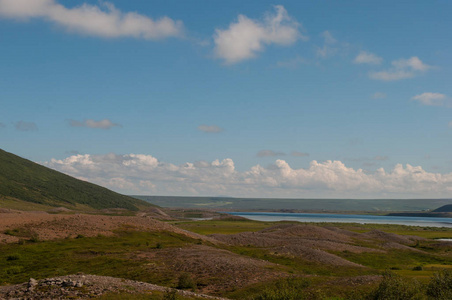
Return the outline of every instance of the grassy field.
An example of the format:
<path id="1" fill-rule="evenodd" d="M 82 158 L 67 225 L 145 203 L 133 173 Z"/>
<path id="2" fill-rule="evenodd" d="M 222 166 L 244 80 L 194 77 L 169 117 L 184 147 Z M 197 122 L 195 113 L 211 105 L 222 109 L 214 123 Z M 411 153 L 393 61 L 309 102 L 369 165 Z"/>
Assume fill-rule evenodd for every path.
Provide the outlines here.
<path id="1" fill-rule="evenodd" d="M 26 281 L 31 277 L 36 278 L 44 278 L 63 275 L 81 273 L 119 277 L 165 285 L 171 285 L 177 276 L 170 270 L 155 265 L 152 272 L 148 272 L 148 268 L 144 262 L 133 258 L 132 254 L 147 250 L 154 251 L 170 247 L 183 247 L 188 244 L 193 244 L 198 241 L 183 236 L 167 232 L 154 233 L 129 231 L 121 231 L 114 237 L 108 237 L 100 236 L 92 238 L 83 237 L 53 241 L 39 242 L 25 242 L 21 245 L 15 244 L 0 245 L 0 284 L 14 284 Z"/>
<path id="2" fill-rule="evenodd" d="M 347 299 L 355 292 L 361 296 L 377 287 L 376 283 L 350 285 L 341 281 L 346 279 L 379 275 L 388 270 L 409 279 L 414 279 L 426 284 L 437 270 L 452 268 L 452 252 L 450 247 L 435 247 L 433 240 L 423 240 L 411 248 L 421 250 L 415 251 L 388 249 L 385 253 L 355 253 L 348 251 L 329 251 L 331 253 L 364 266 L 360 268 L 352 267 L 339 267 L 311 262 L 299 257 L 293 257 L 279 254 L 264 248 L 251 245 L 237 246 L 222 244 L 214 244 L 171 232 L 139 232 L 131 229 L 118 231 L 114 237 L 99 236 L 90 238 L 81 236 L 74 239 L 64 239 L 52 241 L 23 241 L 18 244 L 0 244 L 0 284 L 12 284 L 24 282 L 31 278 L 45 278 L 82 272 L 87 274 L 104 275 L 148 282 L 170 287 L 176 287 L 178 279 L 185 271 L 171 267 L 168 263 L 172 259 L 162 259 L 163 253 L 174 253 L 202 245 L 221 251 L 226 250 L 241 257 L 271 263 L 267 270 L 281 274 L 285 279 L 278 279 L 229 288 L 213 293 L 235 299 L 287 299 L 285 298 L 266 298 L 262 296 L 269 287 L 282 290 L 287 289 L 287 278 L 292 278 L 290 286 L 294 286 L 300 291 L 309 299 Z M 207 221 L 171 221 L 177 227 L 204 235 L 213 234 L 236 234 L 242 232 L 256 232 L 275 225 L 275 223 L 239 220 L 209 220 Z M 365 225 L 340 223 L 340 228 L 360 233 L 378 229 L 382 231 L 405 235 L 421 235 L 427 238 L 452 237 L 452 229 L 425 228 L 395 225 Z M 195 283 L 193 288 L 206 288 L 212 281 L 202 281 L 198 274 L 194 273 Z M 157 293 L 153 296 L 145 295 L 132 295 L 137 299 L 162 299 L 163 295 Z M 111 294 L 102 299 L 128 299 L 119 294 Z M 366 242 L 363 246 L 379 248 L 377 244 Z M 19 230 L 11 230 L 11 234 L 27 234 Z M 333 225 L 322 223 L 315 225 L 326 226 Z M 290 222 L 281 222 L 278 224 L 289 224 Z"/>

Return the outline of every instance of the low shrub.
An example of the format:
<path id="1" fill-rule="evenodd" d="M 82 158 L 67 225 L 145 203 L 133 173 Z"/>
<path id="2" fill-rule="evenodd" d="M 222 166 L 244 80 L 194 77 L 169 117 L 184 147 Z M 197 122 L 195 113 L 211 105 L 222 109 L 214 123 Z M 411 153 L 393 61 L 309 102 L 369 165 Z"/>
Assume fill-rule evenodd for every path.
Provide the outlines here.
<path id="1" fill-rule="evenodd" d="M 191 275 L 187 273 L 184 273 L 179 276 L 178 281 L 177 288 L 180 289 L 195 289 L 196 285 L 195 281 L 192 279 Z"/>
<path id="2" fill-rule="evenodd" d="M 167 289 L 163 295 L 163 300 L 177 300 L 179 298 L 176 291 L 174 290 Z"/>
<path id="3" fill-rule="evenodd" d="M 21 258 L 20 254 L 16 253 L 10 255 L 9 254 L 6 258 L 7 261 L 11 261 L 18 260 Z"/>
<path id="4" fill-rule="evenodd" d="M 383 278 L 378 287 L 369 295 L 369 299 L 378 300 L 408 300 L 423 299 L 422 287 L 420 283 L 413 279 L 404 278 L 394 273 L 388 271 L 383 274 Z"/>
<path id="5" fill-rule="evenodd" d="M 448 270 L 441 270 L 443 271 L 436 272 L 431 279 L 427 287 L 427 295 L 432 297 L 435 299 L 452 299 L 452 271 Z"/>
<path id="6" fill-rule="evenodd" d="M 12 267 L 5 268 L 4 271 L 7 275 L 13 275 L 21 273 L 23 271 L 23 267 L 21 266 L 10 266 Z"/>
<path id="7" fill-rule="evenodd" d="M 253 300 L 290 300 L 311 299 L 315 299 L 314 295 L 312 294 L 307 295 L 304 291 L 310 284 L 310 282 L 305 280 L 298 280 L 291 278 L 280 281 L 278 281 L 274 286 L 268 287 L 260 294 L 254 297 Z"/>

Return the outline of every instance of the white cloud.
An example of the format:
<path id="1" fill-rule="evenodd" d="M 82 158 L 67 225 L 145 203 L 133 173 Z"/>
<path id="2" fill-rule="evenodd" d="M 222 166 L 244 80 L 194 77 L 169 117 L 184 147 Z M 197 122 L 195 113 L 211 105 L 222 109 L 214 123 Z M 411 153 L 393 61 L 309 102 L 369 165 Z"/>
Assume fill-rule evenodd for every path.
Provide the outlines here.
<path id="1" fill-rule="evenodd" d="M 377 92 L 373 94 L 372 97 L 374 99 L 382 99 L 387 97 L 388 96 L 384 93 L 380 92 Z"/>
<path id="2" fill-rule="evenodd" d="M 285 153 L 281 152 L 277 152 L 272 150 L 260 150 L 257 154 L 258 157 L 270 157 L 281 156 L 285 156 Z"/>
<path id="3" fill-rule="evenodd" d="M 223 129 L 216 125 L 206 125 L 205 124 L 198 126 L 198 130 L 208 133 L 218 133 L 223 131 Z"/>
<path id="4" fill-rule="evenodd" d="M 435 93 L 425 92 L 427 93 L 420 94 L 413 97 L 412 100 L 416 100 L 425 105 L 434 106 L 440 106 L 444 105 L 444 101 L 447 99 L 446 95 L 439 93 Z"/>
<path id="5" fill-rule="evenodd" d="M 333 44 L 337 42 L 337 41 L 332 35 L 329 31 L 325 31 L 321 34 L 324 39 L 324 42 L 327 44 Z"/>
<path id="6" fill-rule="evenodd" d="M 339 49 L 337 47 L 333 47 L 332 45 L 337 43 L 337 41 L 332 35 L 329 31 L 324 31 L 321 35 L 324 40 L 324 44 L 323 47 L 317 47 L 316 52 L 317 57 L 326 58 L 333 56 L 337 53 Z"/>
<path id="7" fill-rule="evenodd" d="M 333 56 L 337 53 L 337 49 L 335 48 L 329 47 L 328 45 L 324 45 L 322 48 L 318 47 L 316 51 L 316 54 L 318 57 L 325 58 L 332 56 Z"/>
<path id="8" fill-rule="evenodd" d="M 371 72 L 368 76 L 372 79 L 386 81 L 394 81 L 398 80 L 411 78 L 415 76 L 415 73 L 411 71 L 397 70 L 391 70 L 391 71 Z"/>
<path id="9" fill-rule="evenodd" d="M 110 38 L 129 37 L 147 39 L 159 39 L 169 37 L 178 37 L 183 35 L 183 25 L 181 21 L 175 21 L 167 17 L 163 17 L 157 20 L 154 20 L 146 16 L 133 12 L 124 13 L 119 10 L 112 4 L 108 2 L 100 2 L 102 6 L 97 6 L 84 3 L 78 6 L 72 8 L 68 8 L 60 4 L 55 0 L 0 0 L 0 16 L 8 18 L 24 20 L 31 18 L 40 18 L 58 25 L 70 31 L 88 35 Z"/>
<path id="10" fill-rule="evenodd" d="M 276 14 L 268 14 L 263 21 L 252 20 L 243 15 L 239 15 L 237 21 L 229 25 L 229 28 L 224 30 L 216 29 L 214 36 L 215 49 L 214 50 L 217 57 L 222 59 L 228 64 L 232 64 L 237 63 L 243 60 L 255 57 L 257 53 L 264 50 L 265 45 L 275 44 L 287 46 L 293 44 L 300 38 L 305 39 L 299 30 L 300 24 L 290 17 L 282 5 L 275 6 Z"/>
<path id="11" fill-rule="evenodd" d="M 408 59 L 403 59 L 392 61 L 392 68 L 386 71 L 374 72 L 370 72 L 369 76 L 371 79 L 387 81 L 392 81 L 410 78 L 414 77 L 432 68 L 432 67 L 428 65 L 423 63 L 418 57 L 412 57 Z"/>
<path id="12" fill-rule="evenodd" d="M 16 129 L 16 130 L 21 131 L 34 131 L 38 130 L 37 124 L 33 122 L 19 121 L 17 122 L 15 122 L 14 125 Z"/>
<path id="13" fill-rule="evenodd" d="M 364 52 L 366 51 L 361 51 L 356 57 L 354 60 L 354 63 L 359 64 L 365 64 L 380 65 L 383 60 L 383 58 L 379 57 L 376 55 L 372 53 Z"/>
<path id="14" fill-rule="evenodd" d="M 276 160 L 274 164 L 266 168 L 256 165 L 245 171 L 237 171 L 231 158 L 220 161 L 188 163 L 177 165 L 159 161 L 151 155 L 133 154 L 119 155 L 115 154 L 99 155 L 86 155 L 74 155 L 62 160 L 53 159 L 43 164 L 73 176 L 99 184 L 120 192 L 133 194 L 186 195 L 221 195 L 256 197 L 354 197 L 358 198 L 393 197 L 449 197 L 452 190 L 452 173 L 444 174 L 426 172 L 422 167 L 398 164 L 388 173 L 382 167 L 371 174 L 360 169 L 349 168 L 340 161 L 311 162 L 308 168 L 292 169 L 285 160 Z"/>
<path id="15" fill-rule="evenodd" d="M 92 128 L 105 129 L 109 129 L 117 126 L 122 127 L 122 125 L 113 122 L 107 119 L 99 120 L 101 121 L 97 121 L 90 119 L 86 119 L 88 120 L 81 121 L 73 120 L 69 120 L 69 123 L 71 127 L 83 127 Z"/>
<path id="16" fill-rule="evenodd" d="M 425 64 L 417 57 L 412 57 L 408 59 L 403 59 L 397 60 L 392 62 L 392 65 L 396 67 L 398 69 L 410 69 L 416 71 L 425 71 L 431 68 L 431 66 Z"/>

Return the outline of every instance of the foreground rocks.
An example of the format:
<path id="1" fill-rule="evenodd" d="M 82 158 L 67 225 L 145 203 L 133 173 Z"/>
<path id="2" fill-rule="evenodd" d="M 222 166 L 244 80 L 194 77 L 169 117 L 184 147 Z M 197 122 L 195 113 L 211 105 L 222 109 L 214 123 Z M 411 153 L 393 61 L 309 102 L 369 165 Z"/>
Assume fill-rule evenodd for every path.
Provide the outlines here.
<path id="1" fill-rule="evenodd" d="M 38 280 L 31 278 L 28 282 L 16 285 L 6 286 L 0 286 L 0 299 L 15 299 L 19 300 L 32 299 L 88 299 L 98 297 L 108 293 L 117 293 L 121 292 L 134 293 L 150 293 L 153 291 L 165 292 L 172 289 L 148 283 L 105 276 L 87 275 L 70 275 L 53 278 Z M 224 298 L 216 297 L 180 290 L 176 290 L 179 295 L 188 296 L 193 296 L 206 299 L 226 299 Z"/>

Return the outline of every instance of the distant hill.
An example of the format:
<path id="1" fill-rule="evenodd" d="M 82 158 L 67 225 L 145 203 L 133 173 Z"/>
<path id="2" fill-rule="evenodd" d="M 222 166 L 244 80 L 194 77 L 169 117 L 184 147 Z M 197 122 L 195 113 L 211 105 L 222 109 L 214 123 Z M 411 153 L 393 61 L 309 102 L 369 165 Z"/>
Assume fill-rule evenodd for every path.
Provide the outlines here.
<path id="1" fill-rule="evenodd" d="M 311 199 L 257 198 L 239 198 L 217 197 L 187 197 L 165 196 L 133 196 L 135 197 L 163 207 L 195 208 L 216 209 L 214 210 L 263 211 L 300 212 L 335 212 L 339 211 L 348 212 L 370 212 L 374 213 L 401 212 L 419 212 L 432 210 L 443 205 L 452 203 L 452 199 Z"/>
<path id="2" fill-rule="evenodd" d="M 448 204 L 443 206 L 442 206 L 432 211 L 435 212 L 452 212 L 452 204 Z"/>
<path id="3" fill-rule="evenodd" d="M 14 207 L 15 204 L 19 204 L 23 207 L 26 207 L 28 202 L 31 207 L 66 207 L 72 209 L 91 209 L 122 208 L 135 211 L 143 207 L 148 207 L 152 205 L 147 202 L 143 201 L 128 196 L 122 195 L 94 184 L 79 180 L 7 152 L 0 149 L 0 208 L 6 205 Z"/>

